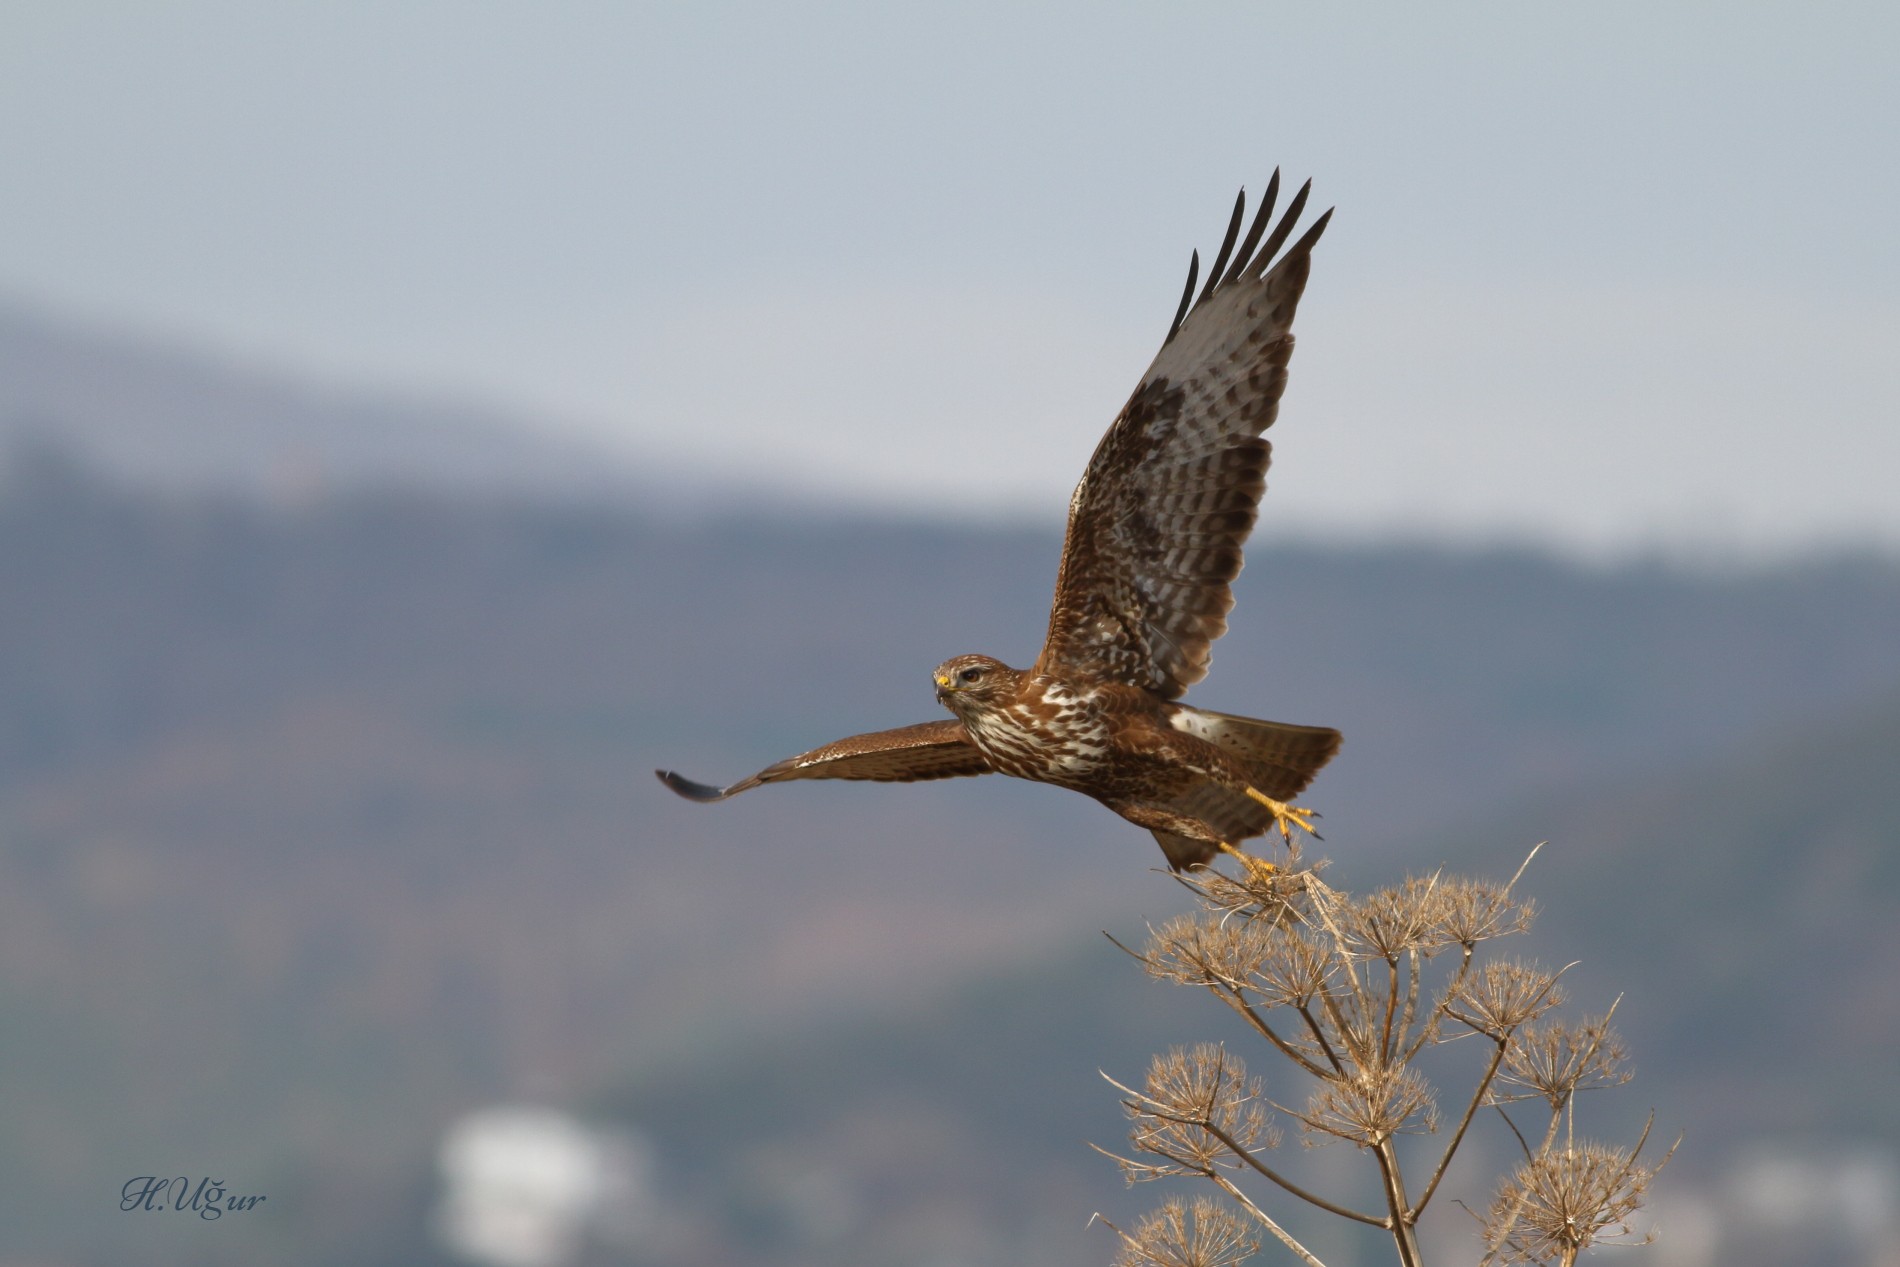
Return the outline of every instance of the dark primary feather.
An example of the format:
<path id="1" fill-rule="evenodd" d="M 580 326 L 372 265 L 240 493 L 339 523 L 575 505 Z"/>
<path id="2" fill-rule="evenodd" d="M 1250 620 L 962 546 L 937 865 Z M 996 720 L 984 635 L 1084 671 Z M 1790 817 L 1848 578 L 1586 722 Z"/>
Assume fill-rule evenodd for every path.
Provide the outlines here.
<path id="1" fill-rule="evenodd" d="M 836 779 L 905 782 L 991 773 L 991 765 L 971 743 L 960 721 L 949 719 L 848 737 L 777 763 L 728 787 L 720 788 L 694 782 L 670 771 L 655 771 L 660 780 L 679 795 L 700 802 L 719 801 L 762 784 L 799 779 Z"/>
<path id="2" fill-rule="evenodd" d="M 1281 172 L 1276 169 L 1263 196 L 1259 209 L 1231 269 L 1222 281 L 1230 284 L 1248 263 L 1255 258 L 1255 251 L 1277 199 Z M 1295 206 L 1304 206 L 1304 191 Z M 1270 257 L 1277 244 L 1268 248 L 1266 254 Z M 1297 216 L 1297 210 L 1291 210 L 1289 216 Z M 1240 196 L 1244 202 L 1244 189 Z"/>
<path id="3" fill-rule="evenodd" d="M 1243 240 L 1244 197 L 1238 202 L 1205 288 L 1194 298 L 1195 255 L 1181 309 L 1160 352 L 1096 450 L 1074 494 L 1046 644 L 1038 668 L 1099 675 L 1175 699 L 1206 673 L 1212 643 L 1225 630 L 1231 590 L 1264 488 L 1272 448 L 1260 435 L 1274 421 L 1293 345 L 1292 321 L 1310 269 L 1310 252 L 1332 213 L 1321 215 L 1286 253 L 1274 259 L 1306 206 L 1310 185 L 1301 188 L 1271 232 L 1267 231 L 1279 190 L 1277 171 Z"/>
<path id="4" fill-rule="evenodd" d="M 1198 250 L 1192 250 L 1190 260 L 1190 265 L 1184 289 L 1175 315 L 1168 331 L 1167 340 L 1171 340 L 1178 329 L 1194 298 L 1194 288 L 1198 277 L 1199 263 Z"/>
<path id="5" fill-rule="evenodd" d="M 1292 230 L 1310 195 L 1310 181 L 1304 184 L 1295 196 L 1270 239 L 1255 251 L 1277 201 L 1281 174 L 1275 169 L 1246 237 L 1225 276 L 1221 270 L 1227 260 L 1244 213 L 1245 190 L 1240 193 L 1221 249 L 1196 306 L 1210 298 L 1217 288 L 1234 282 L 1245 271 L 1254 276 L 1266 267 Z M 1189 274 L 1182 299 L 1163 344 L 1171 342 L 1188 314 L 1199 267 L 1198 250 L 1191 253 Z M 1314 224 L 1296 247 L 1287 254 L 1289 258 L 1309 251 L 1322 232 L 1331 214 L 1330 208 Z"/>
<path id="6" fill-rule="evenodd" d="M 1228 228 L 1210 270 L 1205 288 L 1200 296 L 1200 302 L 1204 302 L 1223 280 L 1222 274 L 1235 244 L 1245 211 L 1245 189 L 1238 193 Z"/>

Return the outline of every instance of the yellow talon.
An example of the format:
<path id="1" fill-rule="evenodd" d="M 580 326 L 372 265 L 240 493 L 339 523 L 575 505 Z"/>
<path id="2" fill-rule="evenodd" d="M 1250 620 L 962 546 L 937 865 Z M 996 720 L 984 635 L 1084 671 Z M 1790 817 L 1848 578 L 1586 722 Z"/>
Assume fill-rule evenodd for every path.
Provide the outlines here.
<path id="1" fill-rule="evenodd" d="M 1218 842 L 1219 850 L 1237 858 L 1254 879 L 1263 880 L 1278 874 L 1281 870 L 1277 865 L 1267 860 L 1253 856 L 1226 842 Z"/>
<path id="2" fill-rule="evenodd" d="M 1311 820 L 1318 815 L 1313 811 L 1271 798 L 1252 787 L 1247 787 L 1246 794 L 1271 812 L 1284 840 L 1290 843 L 1292 838 L 1291 826 L 1296 825 L 1309 834 L 1319 838 Z"/>

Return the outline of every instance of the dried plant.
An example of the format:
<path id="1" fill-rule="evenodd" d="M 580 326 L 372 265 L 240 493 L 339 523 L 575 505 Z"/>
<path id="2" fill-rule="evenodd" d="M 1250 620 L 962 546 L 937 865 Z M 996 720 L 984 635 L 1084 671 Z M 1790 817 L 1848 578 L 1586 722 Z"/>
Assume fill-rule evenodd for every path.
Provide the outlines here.
<path id="1" fill-rule="evenodd" d="M 1294 854 L 1287 867 L 1246 866 L 1238 876 L 1206 871 L 1181 878 L 1199 897 L 1203 910 L 1155 928 L 1137 957 L 1154 977 L 1207 990 L 1246 1022 L 1305 1095 L 1274 1094 L 1221 1044 L 1176 1049 L 1155 1059 L 1140 1091 L 1110 1080 L 1123 1094 L 1133 1156 L 1114 1156 L 1130 1182 L 1184 1176 L 1209 1182 L 1229 1199 L 1172 1200 L 1120 1237 L 1124 1267 L 1194 1267 L 1239 1264 L 1270 1234 L 1310 1267 L 1325 1267 L 1267 1208 L 1288 1198 L 1389 1234 L 1402 1267 L 1422 1267 L 1417 1227 L 1474 1121 L 1488 1107 L 1500 1118 L 1522 1160 L 1500 1184 L 1479 1224 L 1485 1263 L 1571 1263 L 1594 1244 L 1638 1242 L 1629 1220 L 1669 1154 L 1649 1165 L 1639 1161 L 1649 1130 L 1628 1150 L 1580 1140 L 1573 1133 L 1576 1094 L 1627 1083 L 1626 1054 L 1608 1013 L 1574 1022 L 1551 1015 L 1564 1001 L 1559 972 L 1490 952 L 1489 943 L 1528 929 L 1535 907 L 1513 893 L 1523 869 L 1507 883 L 1429 875 L 1359 897 L 1332 888 Z M 1308 1189 L 1270 1159 L 1280 1140 L 1268 1109 L 1291 1121 L 1307 1144 L 1347 1143 L 1369 1159 L 1381 1199 L 1365 1210 Z M 1463 1040 L 1473 1054 L 1471 1086 L 1443 1137 L 1436 1092 L 1422 1065 L 1424 1053 Z M 1548 1116 L 1533 1142 L 1509 1115 L 1510 1105 L 1540 1103 Z"/>
<path id="2" fill-rule="evenodd" d="M 1667 1154 L 1653 1166 L 1638 1163 L 1648 1127 L 1635 1147 L 1626 1149 L 1584 1141 L 1565 1140 L 1560 1147 L 1544 1149 L 1519 1165 L 1499 1189 L 1483 1222 L 1488 1247 L 1484 1262 L 1573 1264 L 1582 1251 L 1600 1243 L 1648 1244 L 1650 1235 L 1633 1241 L 1628 1217 L 1640 1207 L 1646 1187 L 1669 1158 Z"/>
<path id="3" fill-rule="evenodd" d="M 1250 1223 L 1226 1206 L 1202 1195 L 1188 1205 L 1173 1197 L 1137 1224 L 1131 1234 L 1115 1229 L 1124 1244 L 1115 1267 L 1234 1267 L 1250 1258 L 1261 1244 Z"/>

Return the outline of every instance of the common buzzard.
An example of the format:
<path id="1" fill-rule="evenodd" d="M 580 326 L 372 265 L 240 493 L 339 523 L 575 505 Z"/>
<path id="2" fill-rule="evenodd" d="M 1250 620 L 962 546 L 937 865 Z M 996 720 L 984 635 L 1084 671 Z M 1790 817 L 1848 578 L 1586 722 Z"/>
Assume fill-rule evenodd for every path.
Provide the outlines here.
<path id="1" fill-rule="evenodd" d="M 1195 295 L 1199 257 L 1194 253 L 1181 301 L 1160 352 L 1099 444 L 1073 495 L 1045 647 L 1032 667 L 1020 671 L 982 654 L 958 656 L 936 667 L 936 694 L 953 718 L 853 736 L 775 764 L 726 788 L 709 787 L 660 770 L 661 781 L 689 800 L 718 801 L 762 784 L 801 779 L 912 781 L 997 772 L 1081 791 L 1153 833 L 1174 870 L 1194 868 L 1275 826 L 1290 840 L 1292 824 L 1311 832 L 1311 812 L 1288 803 L 1339 749 L 1340 732 L 1217 713 L 1176 702 L 1207 670 L 1212 642 L 1224 632 L 1244 542 L 1255 523 L 1271 449 L 1261 434 L 1275 419 L 1294 342 L 1290 329 L 1310 268 L 1310 253 L 1332 214 L 1323 214 L 1281 255 L 1308 199 L 1309 181 L 1268 233 L 1280 182 L 1277 170 L 1243 238 L 1244 190 L 1204 287 Z"/>

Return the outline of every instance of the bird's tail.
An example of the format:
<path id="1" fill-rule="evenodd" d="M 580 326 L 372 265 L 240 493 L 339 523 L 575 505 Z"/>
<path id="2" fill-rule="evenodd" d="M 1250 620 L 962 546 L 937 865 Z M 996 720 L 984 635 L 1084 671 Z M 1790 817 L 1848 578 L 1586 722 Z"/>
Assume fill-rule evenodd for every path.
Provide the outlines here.
<path id="1" fill-rule="evenodd" d="M 1226 750 L 1249 768 L 1256 789 L 1277 800 L 1288 800 L 1304 789 L 1339 750 L 1342 740 L 1340 732 L 1331 728 L 1296 725 L 1219 713 L 1178 704 L 1174 725 Z"/>

